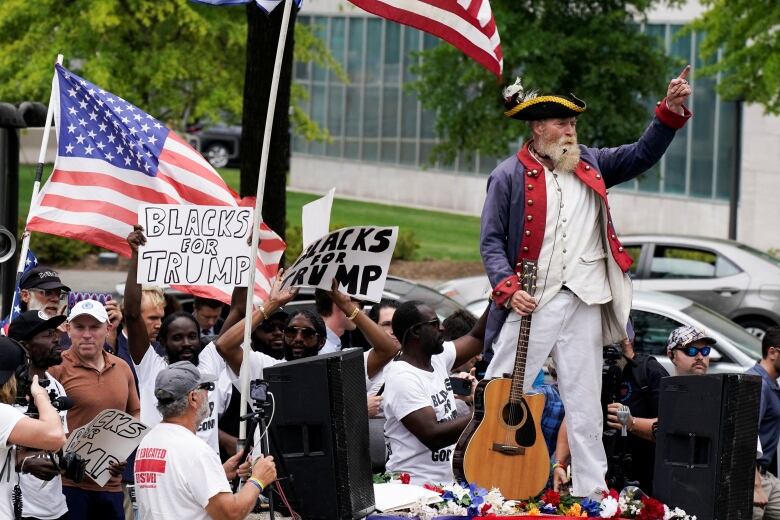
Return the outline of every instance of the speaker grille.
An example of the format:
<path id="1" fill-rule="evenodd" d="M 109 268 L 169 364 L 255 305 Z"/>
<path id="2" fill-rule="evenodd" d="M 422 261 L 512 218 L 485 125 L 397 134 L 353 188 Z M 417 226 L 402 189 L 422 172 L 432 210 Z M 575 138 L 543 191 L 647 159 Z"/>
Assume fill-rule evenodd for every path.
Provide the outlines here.
<path id="1" fill-rule="evenodd" d="M 373 508 L 375 501 L 370 464 L 365 463 L 369 452 L 367 407 L 364 399 L 356 398 L 366 395 L 362 353 L 358 351 L 348 355 L 344 355 L 342 359 L 334 358 L 328 361 L 328 378 L 330 382 L 332 420 L 334 436 L 335 466 L 339 514 L 341 518 L 350 518 L 369 513 Z"/>
<path id="2" fill-rule="evenodd" d="M 363 354 L 359 349 L 349 349 L 341 352 L 302 359 L 270 367 L 263 372 L 274 394 L 276 406 L 274 418 L 270 428 L 276 452 L 281 459 L 280 475 L 289 474 L 294 478 L 281 482 L 296 510 L 307 520 L 325 520 L 362 518 L 374 510 L 374 499 L 368 436 L 368 424 Z"/>
<path id="3" fill-rule="evenodd" d="M 719 375 L 666 377 L 662 380 L 659 401 L 659 426 L 656 455 L 654 494 L 665 503 L 685 509 L 688 514 L 694 514 L 701 520 L 749 520 L 752 516 L 752 499 L 761 384 L 760 377 L 741 374 L 717 374 Z"/>
<path id="4" fill-rule="evenodd" d="M 723 394 L 724 398 L 720 437 L 721 442 L 719 491 L 716 496 L 716 518 L 720 520 L 746 520 L 752 517 L 752 508 L 747 508 L 743 505 L 752 503 L 756 446 L 756 426 L 759 420 L 760 390 L 761 382 L 740 374 L 730 374 L 724 378 Z"/>

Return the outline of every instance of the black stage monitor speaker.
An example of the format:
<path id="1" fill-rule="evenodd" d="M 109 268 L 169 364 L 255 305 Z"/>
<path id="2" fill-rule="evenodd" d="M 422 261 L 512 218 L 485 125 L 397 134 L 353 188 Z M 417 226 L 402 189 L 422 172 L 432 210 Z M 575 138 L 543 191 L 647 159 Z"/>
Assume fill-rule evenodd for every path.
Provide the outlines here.
<path id="1" fill-rule="evenodd" d="M 750 520 L 752 516 L 752 504 L 758 429 L 761 380 L 758 376 L 739 374 L 718 374 L 714 375 L 668 377 L 661 380 L 654 485 L 654 495 L 670 507 L 679 507 L 700 520 Z"/>
<path id="2" fill-rule="evenodd" d="M 362 518 L 375 510 L 369 443 L 366 388 L 362 349 L 348 349 L 340 352 L 302 359 L 273 366 L 264 370 L 264 376 L 274 397 L 275 409 L 270 428 L 272 445 L 271 450 L 275 458 L 284 458 L 276 465 L 281 478 L 288 472 L 291 478 L 281 481 L 285 493 L 298 513 L 305 519 L 345 519 Z"/>

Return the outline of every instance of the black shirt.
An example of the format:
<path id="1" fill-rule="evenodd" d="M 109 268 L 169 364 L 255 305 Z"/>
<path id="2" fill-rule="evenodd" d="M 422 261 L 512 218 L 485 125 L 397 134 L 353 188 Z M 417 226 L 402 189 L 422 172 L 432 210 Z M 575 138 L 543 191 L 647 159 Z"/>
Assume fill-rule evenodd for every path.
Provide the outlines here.
<path id="1" fill-rule="evenodd" d="M 657 418 L 661 378 L 669 376 L 667 372 L 654 357 L 643 354 L 635 354 L 633 359 L 627 359 L 627 363 L 623 370 L 618 393 L 619 402 L 629 407 L 632 416 L 636 418 Z M 652 485 L 655 457 L 655 444 L 630 433 L 626 439 L 626 451 L 631 454 L 632 462 L 631 467 L 626 469 L 627 477 L 639 481 L 641 489 L 647 494 L 652 496 Z"/>

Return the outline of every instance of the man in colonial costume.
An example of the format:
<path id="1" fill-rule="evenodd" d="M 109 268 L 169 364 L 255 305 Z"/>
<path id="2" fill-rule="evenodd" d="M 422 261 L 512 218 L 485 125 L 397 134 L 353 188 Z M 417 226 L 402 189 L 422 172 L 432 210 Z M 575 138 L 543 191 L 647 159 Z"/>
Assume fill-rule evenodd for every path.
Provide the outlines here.
<path id="1" fill-rule="evenodd" d="M 670 82 L 666 97 L 657 104 L 654 119 L 637 142 L 614 148 L 591 148 L 577 143 L 576 118 L 586 111 L 586 103 L 572 95 L 542 95 L 524 90 L 519 80 L 504 91 L 506 116 L 528 122 L 532 136 L 515 155 L 503 161 L 489 176 L 481 223 L 481 256 L 493 289 L 485 341 L 485 358 L 491 360 L 485 377 L 500 377 L 513 371 L 521 316 L 532 313 L 525 374 L 526 390 L 551 353 L 558 371 L 560 393 L 564 403 L 572 457 L 573 495 L 593 496 L 605 488 L 606 459 L 602 442 L 601 377 L 603 345 L 624 341 L 632 296 L 631 281 L 626 274 L 633 260 L 620 244 L 610 212 L 606 189 L 639 176 L 656 164 L 672 141 L 675 134 L 692 115 L 683 105 L 691 93 L 687 68 Z M 536 284 L 529 293 L 521 289 L 519 277 L 524 259 L 537 262 Z"/>

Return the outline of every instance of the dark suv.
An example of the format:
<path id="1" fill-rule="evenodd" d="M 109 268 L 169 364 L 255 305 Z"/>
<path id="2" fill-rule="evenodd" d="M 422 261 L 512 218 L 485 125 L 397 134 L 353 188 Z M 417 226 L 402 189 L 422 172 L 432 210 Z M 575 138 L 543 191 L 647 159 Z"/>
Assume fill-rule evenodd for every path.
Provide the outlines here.
<path id="1" fill-rule="evenodd" d="M 218 125 L 205 127 L 200 125 L 188 127 L 186 137 L 188 142 L 206 158 L 214 168 L 222 168 L 239 161 L 240 155 L 241 126 L 234 126 Z"/>

